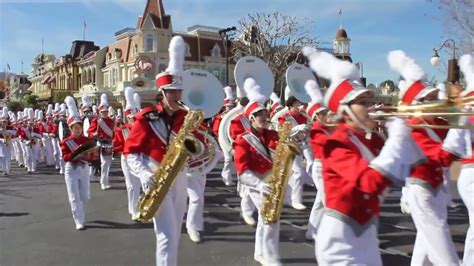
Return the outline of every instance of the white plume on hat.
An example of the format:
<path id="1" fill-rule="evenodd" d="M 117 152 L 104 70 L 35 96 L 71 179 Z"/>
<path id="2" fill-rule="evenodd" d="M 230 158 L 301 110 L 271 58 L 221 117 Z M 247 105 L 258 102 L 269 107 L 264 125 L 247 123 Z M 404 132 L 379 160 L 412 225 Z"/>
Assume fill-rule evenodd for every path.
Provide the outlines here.
<path id="1" fill-rule="evenodd" d="M 443 100 L 441 99 L 446 99 L 446 87 L 444 83 L 438 83 L 436 87 L 438 90 L 438 99 Z"/>
<path id="2" fill-rule="evenodd" d="M 135 92 L 133 95 L 134 103 L 134 107 L 138 113 L 141 109 L 141 98 L 139 94 Z"/>
<path id="3" fill-rule="evenodd" d="M 39 109 L 35 109 L 34 112 L 34 117 L 35 119 L 39 119 Z"/>
<path id="4" fill-rule="evenodd" d="M 263 104 L 266 100 L 265 96 L 261 94 L 261 88 L 253 78 L 247 78 L 244 83 L 244 90 L 246 93 L 249 102 L 258 102 Z"/>
<path id="5" fill-rule="evenodd" d="M 121 108 L 117 109 L 117 117 L 123 117 L 123 113 Z"/>
<path id="6" fill-rule="evenodd" d="M 10 118 L 10 119 L 12 122 L 16 122 L 17 118 L 16 120 L 16 116 L 14 112 L 10 111 L 9 110 L 8 114 Z"/>
<path id="7" fill-rule="evenodd" d="M 100 98 L 100 102 L 99 107 L 100 110 L 107 110 L 106 108 L 109 106 L 107 96 L 105 93 L 103 93 Z"/>
<path id="8" fill-rule="evenodd" d="M 53 105 L 52 104 L 48 104 L 48 109 L 47 107 L 46 115 L 48 115 L 48 116 L 53 114 Z"/>
<path id="9" fill-rule="evenodd" d="M 27 111 L 27 116 L 29 121 L 32 122 L 34 121 L 34 110 L 32 108 L 28 108 Z"/>
<path id="10" fill-rule="evenodd" d="M 226 96 L 225 97 L 226 100 L 234 100 L 235 98 L 233 94 L 232 89 L 230 86 L 227 86 L 223 88 L 224 91 Z"/>
<path id="11" fill-rule="evenodd" d="M 360 75 L 359 71 L 355 65 L 347 61 L 341 60 L 335 57 L 334 55 L 324 52 L 317 51 L 315 48 L 309 47 L 304 47 L 302 50 L 303 55 L 305 55 L 309 60 L 309 66 L 316 72 L 318 76 L 322 77 L 331 81 L 331 85 L 341 82 L 346 79 L 351 80 L 360 80 Z"/>
<path id="12" fill-rule="evenodd" d="M 126 87 L 124 90 L 124 95 L 126 104 L 125 105 L 125 109 L 123 110 L 131 110 L 134 108 L 135 102 L 134 104 L 134 99 L 133 95 L 134 91 L 132 87 Z"/>
<path id="13" fill-rule="evenodd" d="M 8 112 L 8 107 L 4 106 L 2 110 L 2 118 L 8 119 L 9 111 Z"/>
<path id="14" fill-rule="evenodd" d="M 281 103 L 281 100 L 275 92 L 272 92 L 270 96 L 270 100 L 271 100 L 273 104 L 276 103 Z"/>
<path id="15" fill-rule="evenodd" d="M 461 57 L 459 61 L 460 70 L 463 72 L 466 84 L 466 90 L 474 90 L 474 56 L 470 54 L 466 54 L 462 56 Z"/>
<path id="16" fill-rule="evenodd" d="M 415 60 L 408 56 L 401 50 L 390 51 L 387 58 L 390 66 L 392 69 L 400 73 L 401 75 L 406 81 L 413 82 L 420 80 L 426 80 L 426 75 L 422 68 L 417 64 L 416 64 Z"/>
<path id="17" fill-rule="evenodd" d="M 114 114 L 115 116 L 115 109 L 111 106 L 110 105 L 108 109 L 109 115 L 113 116 Z"/>
<path id="18" fill-rule="evenodd" d="M 23 112 L 22 111 L 18 111 L 17 114 L 17 118 L 18 120 L 22 120 L 23 118 Z"/>
<path id="19" fill-rule="evenodd" d="M 180 36 L 174 36 L 171 40 L 169 46 L 169 50 L 168 48 L 170 58 L 168 66 L 166 70 L 165 71 L 173 75 L 181 75 L 184 70 L 183 68 L 184 64 L 185 54 L 186 48 L 185 43 L 182 37 Z"/>
<path id="20" fill-rule="evenodd" d="M 91 106 L 90 97 L 87 95 L 83 95 L 81 99 L 82 99 L 82 107 L 89 107 Z"/>
<path id="21" fill-rule="evenodd" d="M 38 113 L 38 120 L 43 121 L 44 119 L 44 115 L 42 110 L 39 110 Z"/>
<path id="22" fill-rule="evenodd" d="M 82 122 L 81 118 L 80 120 L 80 115 L 74 99 L 73 97 L 69 96 L 67 96 L 64 101 L 67 106 L 69 114 L 68 113 L 68 117 L 67 124 L 70 126 L 75 123 Z"/>
<path id="23" fill-rule="evenodd" d="M 60 104 L 59 103 L 55 103 L 54 112 L 55 113 L 56 113 L 60 112 Z"/>
<path id="24" fill-rule="evenodd" d="M 63 104 L 60 104 L 60 114 L 65 115 L 67 114 L 67 105 L 65 103 L 61 103 Z"/>
<path id="25" fill-rule="evenodd" d="M 93 111 L 93 113 L 97 113 L 98 108 L 97 105 L 93 105 L 92 107 Z"/>
<path id="26" fill-rule="evenodd" d="M 307 93 L 310 96 L 311 100 L 310 104 L 319 103 L 320 103 L 323 101 L 323 97 L 318 84 L 315 80 L 308 80 L 307 82 L 306 80 L 305 86 L 304 86 Z"/>

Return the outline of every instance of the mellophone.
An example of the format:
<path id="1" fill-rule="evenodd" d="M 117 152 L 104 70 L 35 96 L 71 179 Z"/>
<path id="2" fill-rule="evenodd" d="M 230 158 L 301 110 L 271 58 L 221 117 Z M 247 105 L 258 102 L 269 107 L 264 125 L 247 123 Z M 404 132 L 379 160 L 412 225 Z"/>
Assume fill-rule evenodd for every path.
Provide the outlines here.
<path id="1" fill-rule="evenodd" d="M 72 159 L 74 160 L 80 157 L 86 157 L 82 159 L 84 159 L 88 162 L 92 162 L 97 160 L 99 157 L 98 151 L 98 147 L 95 141 L 88 141 L 80 146 L 72 152 Z"/>
<path id="2" fill-rule="evenodd" d="M 113 155 L 113 146 L 111 141 L 109 140 L 102 139 L 98 139 L 97 142 L 97 146 L 99 147 L 100 153 L 101 154 L 105 156 L 109 156 Z"/>

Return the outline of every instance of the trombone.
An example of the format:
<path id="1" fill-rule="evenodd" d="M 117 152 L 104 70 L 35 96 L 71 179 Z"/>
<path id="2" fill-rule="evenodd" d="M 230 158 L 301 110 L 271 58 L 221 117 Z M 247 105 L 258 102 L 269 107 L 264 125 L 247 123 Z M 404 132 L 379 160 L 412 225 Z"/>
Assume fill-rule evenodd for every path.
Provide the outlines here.
<path id="1" fill-rule="evenodd" d="M 369 113 L 369 116 L 377 120 L 383 120 L 389 117 L 399 117 L 403 118 L 416 117 L 440 117 L 449 121 L 450 125 L 431 125 L 427 124 L 409 125 L 414 128 L 448 129 L 454 128 L 463 129 L 474 129 L 474 125 L 460 125 L 456 123 L 461 116 L 474 116 L 474 112 L 471 111 L 467 112 L 462 111 L 463 108 L 474 105 L 474 96 L 464 97 L 454 96 L 450 95 L 447 100 L 445 100 L 429 103 L 409 106 L 403 105 L 395 107 L 377 107 L 374 111 Z"/>

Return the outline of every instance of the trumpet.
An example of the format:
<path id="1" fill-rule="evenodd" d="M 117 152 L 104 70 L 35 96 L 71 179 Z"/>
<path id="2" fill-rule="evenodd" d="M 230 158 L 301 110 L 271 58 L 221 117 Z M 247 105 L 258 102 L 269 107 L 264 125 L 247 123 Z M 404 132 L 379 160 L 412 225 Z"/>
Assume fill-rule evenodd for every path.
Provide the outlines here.
<path id="1" fill-rule="evenodd" d="M 474 105 L 474 96 L 470 96 L 468 97 L 450 97 L 446 100 L 423 104 L 408 106 L 402 105 L 395 107 L 388 107 L 384 106 L 375 108 L 373 112 L 369 112 L 369 116 L 377 120 L 383 120 L 390 117 L 398 117 L 402 118 L 417 117 L 440 117 L 445 119 L 451 123 L 448 125 L 430 125 L 426 124 L 410 125 L 411 127 L 416 128 L 448 129 L 454 128 L 465 129 L 474 129 L 474 125 L 462 125 L 456 124 L 461 116 L 474 116 L 474 112 L 465 112 L 461 110 L 470 105 Z"/>

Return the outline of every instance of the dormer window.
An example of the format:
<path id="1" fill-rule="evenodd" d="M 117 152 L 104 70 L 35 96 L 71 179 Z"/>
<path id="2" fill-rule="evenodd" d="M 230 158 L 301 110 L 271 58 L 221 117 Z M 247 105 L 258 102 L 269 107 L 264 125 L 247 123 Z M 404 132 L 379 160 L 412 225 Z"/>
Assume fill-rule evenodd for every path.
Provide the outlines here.
<path id="1" fill-rule="evenodd" d="M 116 48 L 114 51 L 114 59 L 116 59 L 121 58 L 122 52 L 121 50 Z"/>
<path id="2" fill-rule="evenodd" d="M 110 52 L 107 56 L 109 61 L 112 60 L 112 55 Z"/>
<path id="3" fill-rule="evenodd" d="M 211 53 L 212 57 L 221 57 L 221 50 L 220 48 L 216 43 L 213 48 Z"/>
<path id="4" fill-rule="evenodd" d="M 138 53 L 138 48 L 137 44 L 134 44 L 133 51 L 133 53 L 134 55 Z"/>
<path id="5" fill-rule="evenodd" d="M 148 34 L 146 38 L 146 51 L 148 52 L 153 51 L 154 43 L 154 39 L 152 34 Z"/>

